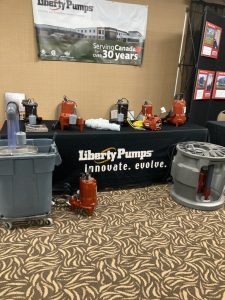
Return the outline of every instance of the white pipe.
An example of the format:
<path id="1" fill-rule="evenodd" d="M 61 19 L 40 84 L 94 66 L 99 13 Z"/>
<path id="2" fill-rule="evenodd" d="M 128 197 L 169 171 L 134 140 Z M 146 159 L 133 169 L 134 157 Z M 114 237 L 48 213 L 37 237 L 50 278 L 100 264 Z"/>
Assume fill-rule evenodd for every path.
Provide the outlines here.
<path id="1" fill-rule="evenodd" d="M 179 75 L 180 67 L 181 59 L 183 50 L 184 38 L 187 25 L 188 12 L 189 14 L 188 10 L 186 10 L 185 15 L 183 27 L 183 29 L 181 43 L 179 57 L 178 62 L 178 66 L 177 70 L 176 79 L 174 92 L 174 96 L 175 98 L 177 88 Z"/>
<path id="2" fill-rule="evenodd" d="M 111 130 L 120 131 L 120 125 L 112 123 L 109 123 L 109 121 L 105 119 L 99 118 L 101 119 L 91 119 L 85 120 L 85 126 L 100 130 Z"/>

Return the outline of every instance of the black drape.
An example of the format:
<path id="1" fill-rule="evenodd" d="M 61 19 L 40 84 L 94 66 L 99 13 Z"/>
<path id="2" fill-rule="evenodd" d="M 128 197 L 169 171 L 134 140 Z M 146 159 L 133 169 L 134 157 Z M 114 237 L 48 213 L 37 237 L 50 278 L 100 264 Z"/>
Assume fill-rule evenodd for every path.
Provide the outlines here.
<path id="1" fill-rule="evenodd" d="M 207 12 L 211 12 L 219 16 L 224 17 L 225 15 L 225 5 L 224 1 L 220 0 L 192 0 L 189 7 L 189 13 L 187 30 L 185 48 L 180 67 L 181 73 L 181 86 L 180 90 L 184 95 L 187 102 L 187 113 L 190 118 L 191 103 L 193 98 L 194 82 L 195 75 L 198 68 L 198 62 L 199 50 L 201 45 L 201 41 L 202 35 L 204 28 L 205 17 Z M 201 122 L 202 125 L 205 125 L 204 122 Z"/>

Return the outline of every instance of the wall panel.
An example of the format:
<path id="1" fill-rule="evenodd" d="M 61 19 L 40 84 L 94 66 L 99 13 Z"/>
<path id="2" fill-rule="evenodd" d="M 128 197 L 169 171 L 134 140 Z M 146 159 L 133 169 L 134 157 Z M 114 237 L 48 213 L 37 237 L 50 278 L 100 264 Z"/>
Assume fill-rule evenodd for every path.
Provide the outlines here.
<path id="1" fill-rule="evenodd" d="M 4 108 L 4 95 L 5 91 L 18 92 L 24 92 L 30 98 L 34 98 L 38 103 L 38 115 L 46 119 L 54 119 L 57 106 L 62 100 L 64 94 L 73 100 L 77 100 L 79 114 L 85 118 L 96 118 L 101 117 L 108 118 L 110 108 L 119 98 L 126 97 L 130 102 L 130 109 L 135 110 L 136 115 L 139 112 L 144 99 L 150 99 L 154 106 L 154 113 L 159 113 L 162 104 L 169 110 L 172 103 L 177 65 L 185 11 L 188 1 L 184 0 L 141 0 L 117 1 L 149 5 L 149 10 L 147 34 L 143 63 L 141 67 L 68 62 L 56 62 L 41 61 L 37 59 L 36 42 L 33 21 L 31 0 L 0 0 L 0 7 L 1 16 L 0 21 L 0 34 L 1 38 L 0 51 L 0 123 L 4 121 L 5 117 Z"/>

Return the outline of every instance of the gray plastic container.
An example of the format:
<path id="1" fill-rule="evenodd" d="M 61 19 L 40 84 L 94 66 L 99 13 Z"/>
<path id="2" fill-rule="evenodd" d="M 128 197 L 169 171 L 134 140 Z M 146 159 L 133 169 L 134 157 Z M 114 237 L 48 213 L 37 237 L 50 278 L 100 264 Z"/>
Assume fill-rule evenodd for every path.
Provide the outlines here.
<path id="1" fill-rule="evenodd" d="M 51 211 L 52 195 L 52 173 L 56 165 L 61 164 L 61 158 L 57 150 L 55 143 L 50 139 L 27 139 L 27 145 L 32 145 L 38 147 L 38 153 L 33 155 L 27 154 L 15 154 L 11 156 L 0 156 L 0 219 L 17 219 L 22 218 L 48 215 Z M 7 146 L 7 140 L 0 140 L 0 146 Z"/>

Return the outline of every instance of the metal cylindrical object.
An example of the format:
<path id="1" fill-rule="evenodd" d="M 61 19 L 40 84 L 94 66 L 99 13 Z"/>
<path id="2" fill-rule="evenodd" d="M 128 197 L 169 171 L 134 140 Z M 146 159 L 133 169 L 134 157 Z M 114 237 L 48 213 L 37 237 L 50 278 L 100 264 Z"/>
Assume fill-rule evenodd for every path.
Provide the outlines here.
<path id="1" fill-rule="evenodd" d="M 123 123 L 124 121 L 124 114 L 122 113 L 118 113 L 117 118 L 118 123 Z"/>
<path id="2" fill-rule="evenodd" d="M 32 114 L 30 114 L 28 118 L 29 120 L 29 124 L 32 125 L 36 125 L 37 121 L 37 119 L 36 115 Z"/>
<path id="3" fill-rule="evenodd" d="M 173 179 L 173 185 L 171 189 L 171 196 L 178 203 L 188 207 L 204 210 L 214 210 L 223 206 L 224 200 L 223 192 L 225 183 L 225 147 L 209 143 L 189 141 L 191 142 L 186 142 L 177 144 L 177 153 L 173 160 L 171 172 Z"/>
<path id="4" fill-rule="evenodd" d="M 72 113 L 69 117 L 69 124 L 72 125 L 76 125 L 77 121 L 77 115 L 73 114 Z"/>
<path id="5" fill-rule="evenodd" d="M 16 139 L 17 145 L 26 145 L 26 133 L 21 131 L 20 131 L 16 133 Z"/>

